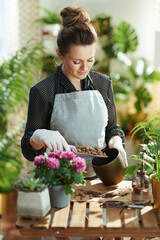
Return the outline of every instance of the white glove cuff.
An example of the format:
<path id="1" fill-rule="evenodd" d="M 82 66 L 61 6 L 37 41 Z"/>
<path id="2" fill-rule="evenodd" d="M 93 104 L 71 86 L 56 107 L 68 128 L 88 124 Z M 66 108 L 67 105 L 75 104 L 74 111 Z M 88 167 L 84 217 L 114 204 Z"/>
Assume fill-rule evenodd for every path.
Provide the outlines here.
<path id="1" fill-rule="evenodd" d="M 33 141 L 37 144 L 41 145 L 41 138 L 40 138 L 44 130 L 45 131 L 44 129 L 43 129 L 39 129 L 35 130 L 32 136 Z"/>
<path id="2" fill-rule="evenodd" d="M 114 136 L 109 140 L 108 144 L 109 148 L 111 148 L 118 147 L 123 148 L 122 139 L 118 136 Z"/>

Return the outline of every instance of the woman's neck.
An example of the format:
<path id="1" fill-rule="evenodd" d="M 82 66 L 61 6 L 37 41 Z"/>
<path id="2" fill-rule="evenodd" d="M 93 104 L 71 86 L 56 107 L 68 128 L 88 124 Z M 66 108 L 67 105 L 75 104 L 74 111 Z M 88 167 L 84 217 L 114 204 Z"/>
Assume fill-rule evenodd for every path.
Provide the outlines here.
<path id="1" fill-rule="evenodd" d="M 71 82 L 74 86 L 76 90 L 81 91 L 82 90 L 81 85 L 81 80 L 73 82 L 71 80 Z"/>
<path id="2" fill-rule="evenodd" d="M 81 80 L 68 75 L 68 73 L 66 72 L 64 67 L 63 66 L 62 64 L 62 71 L 64 75 L 68 78 L 71 83 L 72 83 L 76 90 L 81 91 L 82 89 L 81 84 Z"/>

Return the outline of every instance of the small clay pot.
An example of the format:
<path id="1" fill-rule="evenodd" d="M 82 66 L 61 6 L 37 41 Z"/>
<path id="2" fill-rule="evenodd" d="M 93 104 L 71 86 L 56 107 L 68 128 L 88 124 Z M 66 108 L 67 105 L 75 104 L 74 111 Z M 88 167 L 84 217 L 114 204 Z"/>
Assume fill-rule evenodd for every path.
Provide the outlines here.
<path id="1" fill-rule="evenodd" d="M 95 172 L 98 177 L 104 184 L 108 186 L 111 185 L 115 185 L 122 181 L 124 179 L 123 172 L 124 165 L 123 160 L 117 149 L 104 149 L 103 152 L 105 152 L 108 157 L 106 158 L 93 158 L 92 161 L 92 166 Z"/>

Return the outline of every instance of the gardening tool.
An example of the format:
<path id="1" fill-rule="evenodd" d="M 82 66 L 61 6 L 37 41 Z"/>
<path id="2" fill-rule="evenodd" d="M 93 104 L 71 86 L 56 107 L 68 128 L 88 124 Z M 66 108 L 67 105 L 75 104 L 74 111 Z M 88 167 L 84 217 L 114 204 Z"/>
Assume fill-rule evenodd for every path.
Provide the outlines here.
<path id="1" fill-rule="evenodd" d="M 130 208 L 137 209 L 141 209 L 145 206 L 142 205 L 128 204 L 121 201 L 105 201 L 107 202 L 103 202 L 99 205 L 102 207 L 104 206 L 115 207 Z"/>
<path id="2" fill-rule="evenodd" d="M 88 157 L 97 158 L 107 158 L 108 156 L 107 155 L 103 156 L 105 155 L 98 155 L 85 153 L 77 152 L 77 150 L 75 146 L 73 145 L 69 145 L 71 151 L 77 155 L 77 156 L 85 158 L 90 158 Z M 46 147 L 46 145 L 43 141 L 41 144 L 42 147 Z"/>
<path id="3" fill-rule="evenodd" d="M 77 156 L 85 158 L 90 158 L 88 157 L 97 158 L 108 158 L 108 156 L 107 155 L 103 156 L 105 155 L 98 155 L 85 153 L 77 152 L 77 150 L 75 146 L 71 145 L 69 145 L 71 151 L 77 155 Z"/>

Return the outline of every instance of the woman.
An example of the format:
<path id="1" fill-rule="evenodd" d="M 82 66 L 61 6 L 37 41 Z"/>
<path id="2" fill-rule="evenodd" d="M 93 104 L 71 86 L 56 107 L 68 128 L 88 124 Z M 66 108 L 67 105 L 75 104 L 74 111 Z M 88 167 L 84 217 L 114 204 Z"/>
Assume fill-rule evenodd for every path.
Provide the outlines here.
<path id="1" fill-rule="evenodd" d="M 23 154 L 28 160 L 33 161 L 36 154 L 43 154 L 46 150 L 44 144 L 51 150 L 68 150 L 70 145 L 88 145 L 92 147 L 97 146 L 101 149 L 106 147 L 113 148 L 117 148 L 122 156 L 125 165 L 127 165 L 127 160 L 124 148 L 124 133 L 117 123 L 116 110 L 114 99 L 111 79 L 107 76 L 90 70 L 93 66 L 97 39 L 97 34 L 91 23 L 88 15 L 83 9 L 79 8 L 66 7 L 61 11 L 62 21 L 62 28 L 58 35 L 57 41 L 58 49 L 56 50 L 57 54 L 61 59 L 62 63 L 53 74 L 31 88 L 30 93 L 29 100 L 28 117 L 25 132 L 21 142 L 22 150 Z M 88 177 L 92 177 L 95 175 L 89 168 L 88 171 Z"/>

